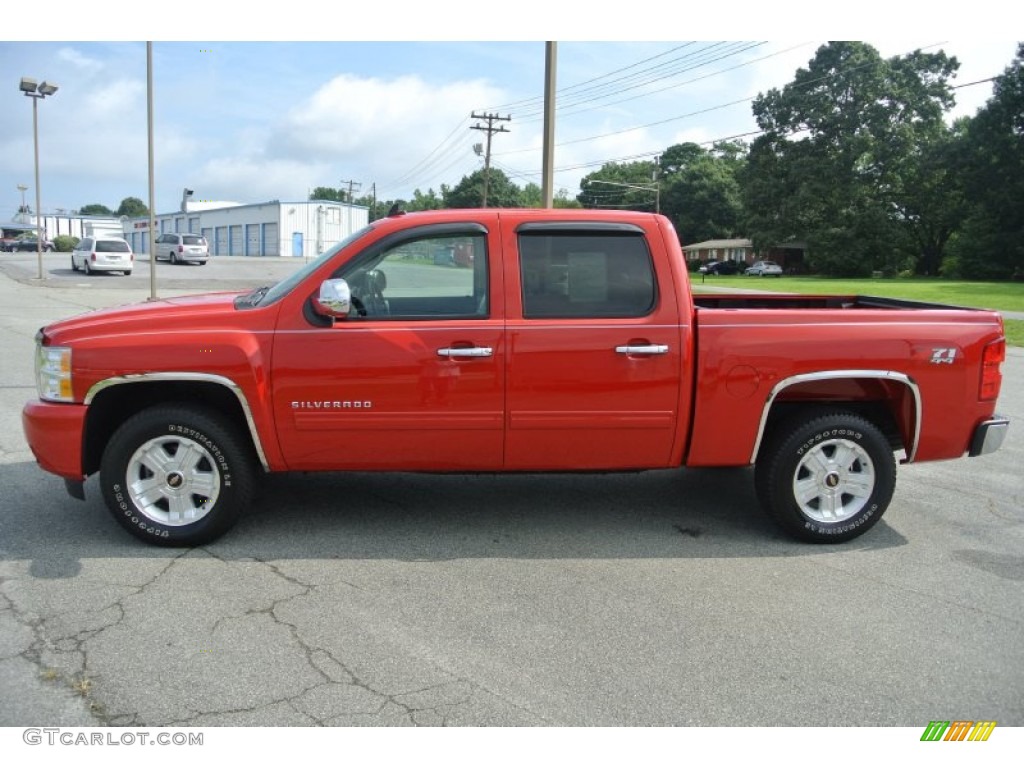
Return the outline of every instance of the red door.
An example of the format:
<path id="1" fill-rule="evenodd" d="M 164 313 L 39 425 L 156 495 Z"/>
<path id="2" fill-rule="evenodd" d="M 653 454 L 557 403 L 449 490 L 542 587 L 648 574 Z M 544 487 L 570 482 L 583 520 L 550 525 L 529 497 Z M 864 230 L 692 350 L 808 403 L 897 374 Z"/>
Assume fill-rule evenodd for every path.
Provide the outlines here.
<path id="1" fill-rule="evenodd" d="M 364 314 L 323 327 L 314 326 L 298 300 L 283 308 L 273 352 L 273 402 L 281 447 L 290 469 L 453 470 L 500 469 L 503 462 L 505 347 L 500 290 L 489 290 L 488 275 L 501 279 L 497 233 L 488 234 L 482 226 L 460 228 L 449 225 L 414 229 L 374 245 L 335 273 L 349 282 L 356 304 Z M 462 255 L 458 264 L 451 257 L 453 251 Z"/>
<path id="2" fill-rule="evenodd" d="M 635 224 L 621 225 L 547 222 L 518 224 L 513 220 L 503 224 L 503 242 L 520 250 L 506 271 L 509 356 L 507 407 L 506 467 L 512 469 L 617 469 L 668 466 L 679 421 L 680 376 L 684 365 L 675 293 L 657 287 L 673 285 L 669 275 L 657 275 L 647 242 L 650 234 Z"/>

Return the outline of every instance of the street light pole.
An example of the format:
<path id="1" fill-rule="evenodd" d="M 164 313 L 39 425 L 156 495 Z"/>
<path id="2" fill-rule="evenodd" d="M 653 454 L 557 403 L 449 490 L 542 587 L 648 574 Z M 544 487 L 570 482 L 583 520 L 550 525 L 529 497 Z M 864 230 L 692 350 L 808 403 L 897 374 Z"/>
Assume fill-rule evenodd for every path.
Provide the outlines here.
<path id="1" fill-rule="evenodd" d="M 34 79 L 23 76 L 18 89 L 33 100 L 33 126 L 36 208 L 37 234 L 36 232 L 37 248 L 38 279 L 43 280 L 42 251 L 42 243 L 43 233 L 41 211 L 41 200 L 39 162 L 38 122 L 38 100 L 55 94 L 59 87 L 55 84 L 44 82 L 38 84 Z"/>

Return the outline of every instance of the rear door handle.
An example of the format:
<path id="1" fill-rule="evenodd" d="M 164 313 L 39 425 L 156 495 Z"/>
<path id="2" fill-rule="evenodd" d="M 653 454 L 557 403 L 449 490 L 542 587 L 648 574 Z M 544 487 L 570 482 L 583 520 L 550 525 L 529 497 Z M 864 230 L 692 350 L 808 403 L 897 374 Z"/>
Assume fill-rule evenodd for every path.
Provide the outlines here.
<path id="1" fill-rule="evenodd" d="M 627 355 L 661 355 L 666 354 L 669 350 L 668 345 L 650 344 L 645 345 L 628 345 L 618 346 L 614 349 L 616 353 Z"/>
<path id="2" fill-rule="evenodd" d="M 458 347 L 454 348 L 442 348 L 437 350 L 438 356 L 449 358 L 476 358 L 491 357 L 493 354 L 493 349 L 489 347 Z"/>

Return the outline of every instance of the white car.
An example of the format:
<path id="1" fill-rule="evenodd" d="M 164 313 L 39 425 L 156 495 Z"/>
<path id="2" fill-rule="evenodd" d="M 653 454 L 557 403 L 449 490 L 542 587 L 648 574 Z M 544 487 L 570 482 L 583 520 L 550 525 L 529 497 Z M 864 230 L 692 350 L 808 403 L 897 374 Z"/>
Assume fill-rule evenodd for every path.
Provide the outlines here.
<path id="1" fill-rule="evenodd" d="M 186 262 L 205 264 L 209 257 L 209 248 L 206 238 L 199 234 L 187 233 L 164 233 L 155 242 L 155 259 L 160 260 L 167 260 L 174 264 Z"/>
<path id="2" fill-rule="evenodd" d="M 750 267 L 745 270 L 745 275 L 770 276 L 780 276 L 784 273 L 782 269 L 776 262 L 764 260 L 756 262 Z"/>
<path id="3" fill-rule="evenodd" d="M 72 270 L 77 271 L 81 269 L 88 275 L 93 272 L 110 271 L 119 271 L 126 275 L 130 275 L 133 267 L 134 257 L 131 247 L 127 241 L 121 238 L 104 236 L 96 238 L 90 237 L 83 238 L 73 250 L 71 256 L 71 264 Z"/>

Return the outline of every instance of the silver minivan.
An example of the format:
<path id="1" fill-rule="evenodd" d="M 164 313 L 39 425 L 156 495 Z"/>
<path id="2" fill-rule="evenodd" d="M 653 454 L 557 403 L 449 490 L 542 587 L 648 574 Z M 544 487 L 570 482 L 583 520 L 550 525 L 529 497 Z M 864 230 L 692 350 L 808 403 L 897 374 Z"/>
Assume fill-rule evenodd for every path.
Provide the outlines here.
<path id="1" fill-rule="evenodd" d="M 73 271 L 83 270 L 88 275 L 93 272 L 112 271 L 120 271 L 126 276 L 131 274 L 134 260 L 134 255 L 128 242 L 122 238 L 112 237 L 85 237 L 74 248 L 71 255 L 71 266 Z"/>
<path id="2" fill-rule="evenodd" d="M 155 259 L 160 260 L 167 260 L 174 264 L 181 263 L 196 263 L 205 264 L 209 257 L 209 248 L 206 238 L 201 235 L 192 233 L 164 233 L 155 242 Z"/>

